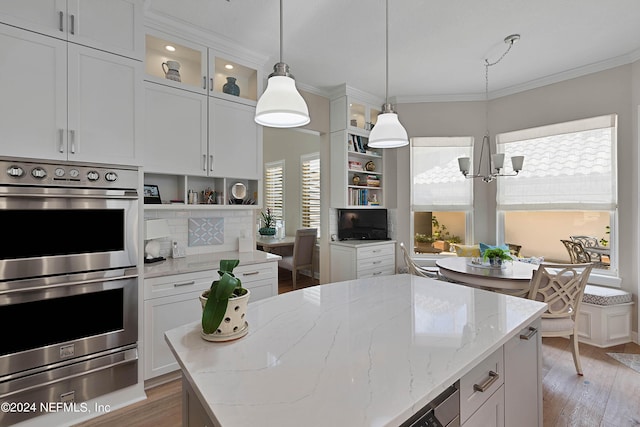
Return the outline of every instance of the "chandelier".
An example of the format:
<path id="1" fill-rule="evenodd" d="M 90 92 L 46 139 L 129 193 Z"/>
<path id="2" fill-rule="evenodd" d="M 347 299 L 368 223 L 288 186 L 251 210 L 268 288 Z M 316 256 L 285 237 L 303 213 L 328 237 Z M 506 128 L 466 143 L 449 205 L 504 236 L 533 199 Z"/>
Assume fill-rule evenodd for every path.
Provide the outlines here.
<path id="1" fill-rule="evenodd" d="M 503 173 L 502 171 L 504 164 L 504 154 L 500 153 L 492 154 L 490 139 L 488 111 L 489 70 L 489 67 L 496 65 L 503 59 L 510 50 L 514 43 L 520 39 L 520 34 L 515 34 L 505 37 L 504 42 L 508 44 L 508 48 L 496 61 L 492 63 L 485 59 L 485 112 L 487 129 L 483 138 L 477 170 L 474 174 L 470 174 L 471 168 L 471 161 L 469 157 L 462 157 L 458 158 L 459 168 L 465 178 L 482 178 L 482 181 L 489 183 L 498 177 L 509 176 L 516 176 L 522 169 L 524 160 L 524 156 L 515 156 L 511 157 L 513 173 Z M 481 172 L 485 147 L 487 151 L 486 164 L 486 171 L 483 175 Z"/>

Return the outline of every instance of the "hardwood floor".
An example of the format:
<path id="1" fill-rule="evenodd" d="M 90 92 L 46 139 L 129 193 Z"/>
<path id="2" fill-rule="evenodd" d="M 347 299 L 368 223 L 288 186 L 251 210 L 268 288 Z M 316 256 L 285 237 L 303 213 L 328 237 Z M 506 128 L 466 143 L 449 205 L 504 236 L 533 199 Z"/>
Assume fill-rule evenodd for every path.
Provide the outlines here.
<path id="1" fill-rule="evenodd" d="M 543 338 L 543 407 L 544 427 L 585 426 L 619 427 L 640 426 L 640 373 L 629 368 L 607 355 L 607 353 L 627 353 L 640 354 L 640 346 L 632 343 L 602 349 L 584 344 L 580 344 L 581 361 L 585 375 L 581 377 L 576 375 L 568 339 L 562 338 Z M 181 380 L 176 380 L 148 389 L 146 400 L 78 425 L 76 427 L 118 427 L 122 426 L 135 427 L 172 427 L 181 425 L 182 402 L 181 397 Z M 279 294 L 292 291 L 291 271 L 279 270 Z M 299 274 L 297 282 L 298 289 L 318 284 L 318 281 Z"/>

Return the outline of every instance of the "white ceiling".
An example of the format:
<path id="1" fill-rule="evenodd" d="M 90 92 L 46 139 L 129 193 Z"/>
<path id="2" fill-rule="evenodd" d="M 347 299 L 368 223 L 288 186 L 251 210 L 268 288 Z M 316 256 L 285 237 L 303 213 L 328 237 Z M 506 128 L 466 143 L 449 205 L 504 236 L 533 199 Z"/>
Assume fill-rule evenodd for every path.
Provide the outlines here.
<path id="1" fill-rule="evenodd" d="M 519 33 L 522 38 L 499 64 L 489 69 L 489 89 L 491 96 L 518 91 L 640 60 L 640 0 L 389 0 L 389 97 L 400 102 L 414 100 L 484 99 L 485 81 L 484 59 L 497 60 L 508 47 L 502 40 L 510 34 Z M 343 83 L 381 98 L 385 97 L 385 0 L 283 0 L 283 57 L 300 86 L 327 94 Z M 156 16 L 169 16 L 198 29 L 214 33 L 215 37 L 236 43 L 268 58 L 265 71 L 279 60 L 279 0 L 145 0 L 146 12 Z"/>

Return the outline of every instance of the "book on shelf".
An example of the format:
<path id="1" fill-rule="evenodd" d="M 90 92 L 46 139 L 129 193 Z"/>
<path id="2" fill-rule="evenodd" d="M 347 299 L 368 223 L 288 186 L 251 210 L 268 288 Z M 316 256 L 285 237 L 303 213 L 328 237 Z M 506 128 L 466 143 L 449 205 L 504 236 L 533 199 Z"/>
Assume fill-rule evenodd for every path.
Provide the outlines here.
<path id="1" fill-rule="evenodd" d="M 362 163 L 358 161 L 350 160 L 348 162 L 348 168 L 351 170 L 355 170 L 362 171 L 363 169 Z"/>
<path id="2" fill-rule="evenodd" d="M 375 175 L 367 175 L 367 181 L 366 179 L 367 186 L 375 187 L 379 187 L 380 185 L 380 181 L 379 176 Z"/>

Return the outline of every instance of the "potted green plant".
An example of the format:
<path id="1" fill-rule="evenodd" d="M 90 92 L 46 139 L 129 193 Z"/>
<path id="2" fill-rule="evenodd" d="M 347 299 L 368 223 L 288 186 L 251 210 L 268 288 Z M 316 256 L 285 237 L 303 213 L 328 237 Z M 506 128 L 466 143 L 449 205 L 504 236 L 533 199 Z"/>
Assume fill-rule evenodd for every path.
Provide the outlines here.
<path id="1" fill-rule="evenodd" d="M 274 228 L 275 223 L 275 219 L 271 213 L 271 211 L 268 207 L 265 214 L 265 212 L 261 212 L 262 220 L 264 225 L 258 230 L 260 234 L 266 236 L 271 236 L 275 235 L 276 231 L 275 226 Z"/>
<path id="2" fill-rule="evenodd" d="M 245 319 L 250 291 L 242 287 L 241 280 L 233 275 L 233 269 L 239 264 L 239 260 L 221 260 L 218 273 L 220 278 L 212 282 L 210 289 L 204 291 L 200 297 L 202 308 L 202 338 L 211 341 L 225 341 L 240 338 L 248 333 L 248 324 Z"/>
<path id="3" fill-rule="evenodd" d="M 483 256 L 483 261 L 488 261 L 492 267 L 501 267 L 504 261 L 512 261 L 513 259 L 509 251 L 499 248 L 491 248 L 485 250 Z"/>

